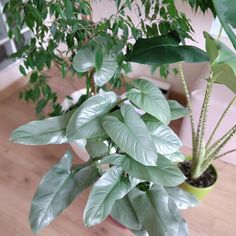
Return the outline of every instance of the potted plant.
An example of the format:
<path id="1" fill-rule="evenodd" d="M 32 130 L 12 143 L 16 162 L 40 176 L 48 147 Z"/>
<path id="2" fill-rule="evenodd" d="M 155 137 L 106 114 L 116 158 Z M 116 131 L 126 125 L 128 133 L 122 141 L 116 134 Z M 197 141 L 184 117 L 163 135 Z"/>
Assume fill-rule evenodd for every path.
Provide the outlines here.
<path id="1" fill-rule="evenodd" d="M 175 163 L 184 159 L 179 150 L 181 142 L 168 125 L 171 120 L 178 119 L 186 114 L 186 109 L 174 101 L 167 101 L 158 88 L 148 81 L 139 79 L 132 81 L 124 99 L 120 99 L 109 84 L 112 79 L 115 84 L 122 69 L 126 67 L 130 61 L 134 61 L 149 64 L 162 65 L 184 61 L 195 63 L 210 60 L 205 52 L 195 47 L 181 44 L 185 37 L 190 37 L 189 32 L 191 28 L 185 16 L 177 11 L 173 1 L 158 2 L 142 1 L 140 5 L 135 5 L 141 21 L 141 29 L 135 27 L 125 10 L 132 7 L 132 1 L 115 1 L 117 6 L 117 14 L 96 24 L 90 19 L 91 7 L 89 1 L 62 1 L 40 1 L 16 2 L 12 0 L 5 7 L 5 12 L 9 12 L 8 22 L 14 25 L 10 32 L 16 36 L 20 24 L 25 23 L 32 29 L 36 36 L 19 54 L 23 55 L 25 67 L 35 70 L 30 77 L 32 83 L 45 82 L 45 77 L 38 73 L 46 66 L 50 67 L 52 61 L 59 62 L 64 74 L 66 60 L 54 52 L 58 44 L 66 38 L 70 47 L 67 51 L 72 64 L 66 65 L 76 74 L 85 76 L 87 87 L 87 95 L 79 100 L 75 107 L 60 115 L 41 120 L 33 121 L 16 129 L 10 137 L 13 142 L 30 145 L 60 144 L 74 142 L 86 143 L 86 148 L 90 156 L 89 162 L 78 165 L 73 165 L 73 157 L 70 152 L 65 153 L 61 160 L 48 171 L 41 181 L 33 198 L 30 213 L 30 224 L 33 232 L 37 232 L 44 228 L 68 206 L 84 189 L 92 186 L 84 212 L 84 222 L 86 226 L 96 225 L 110 215 L 137 235 L 159 236 L 164 235 L 188 235 L 187 225 L 178 210 L 197 205 L 195 198 L 178 187 L 186 178 Z M 53 36 L 43 43 L 48 28 L 44 22 L 49 12 L 56 19 L 49 27 Z M 49 100 L 55 100 L 55 94 L 47 87 L 46 92 L 42 90 Z M 135 43 L 126 42 L 131 31 Z M 140 115 L 133 107 L 138 107 L 145 115 Z M 148 25 L 141 17 L 144 8 L 145 19 L 148 20 Z M 23 12 L 23 17 L 16 12 L 20 8 Z M 42 107 L 47 102 L 43 100 L 38 106 Z M 144 208 L 149 214 L 142 214 Z M 18 21 L 13 21 L 15 13 Z M 157 15 L 161 17 L 161 21 L 156 19 Z M 128 105 L 125 101 L 129 101 L 133 105 Z M 22 66 L 21 71 L 25 72 Z"/>
<path id="2" fill-rule="evenodd" d="M 195 195 L 199 199 L 201 199 L 211 191 L 217 179 L 217 172 L 212 163 L 215 160 L 223 156 L 235 151 L 235 149 L 226 151 L 222 154 L 222 150 L 235 134 L 236 130 L 235 126 L 223 134 L 219 140 L 212 142 L 217 130 L 222 123 L 226 115 L 235 102 L 235 96 L 225 109 L 210 136 L 209 140 L 205 140 L 205 131 L 207 124 L 207 116 L 209 107 L 209 103 L 214 82 L 228 87 L 231 91 L 236 92 L 235 68 L 235 62 L 236 54 L 223 43 L 219 41 L 219 39 L 223 29 L 224 29 L 232 43 L 233 47 L 236 48 L 236 36 L 233 30 L 235 28 L 236 20 L 234 16 L 236 7 L 236 3 L 229 1 L 221 1 L 215 0 L 213 2 L 216 14 L 219 18 L 222 25 L 221 28 L 218 39 L 215 39 L 206 32 L 204 34 L 206 41 L 206 50 L 210 59 L 210 72 L 204 97 L 199 120 L 196 131 L 195 122 L 193 116 L 190 94 L 187 87 L 187 82 L 184 76 L 184 73 L 180 63 L 179 66 L 179 71 L 187 100 L 191 123 L 192 137 L 192 155 L 184 162 L 179 165 L 181 169 L 187 178 L 186 182 L 181 185 L 181 187 Z"/>

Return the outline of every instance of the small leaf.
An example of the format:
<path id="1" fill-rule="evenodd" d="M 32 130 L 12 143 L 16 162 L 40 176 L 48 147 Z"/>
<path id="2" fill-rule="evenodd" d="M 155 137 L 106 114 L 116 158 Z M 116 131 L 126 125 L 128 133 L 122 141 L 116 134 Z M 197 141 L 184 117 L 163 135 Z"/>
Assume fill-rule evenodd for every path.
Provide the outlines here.
<path id="1" fill-rule="evenodd" d="M 65 208 L 69 206 L 74 199 L 86 188 L 96 181 L 98 174 L 96 167 L 91 166 L 83 167 L 75 172 L 71 172 L 72 158 L 71 154 L 67 152 L 58 164 L 57 164 L 50 170 L 46 174 L 41 181 L 37 190 L 33 198 L 30 213 L 30 224 L 33 232 L 37 232 L 44 228 L 62 212 Z"/>
<path id="2" fill-rule="evenodd" d="M 86 149 L 91 157 L 101 157 L 107 154 L 108 150 L 108 146 L 101 140 L 93 139 L 87 139 L 86 148 Z"/>
<path id="3" fill-rule="evenodd" d="M 158 156 L 150 135 L 145 124 L 139 116 L 130 105 L 121 105 L 121 112 L 123 119 L 122 121 L 117 117 L 113 115 L 107 115 L 103 120 L 103 126 L 106 132 L 116 145 L 124 152 L 128 154 L 137 161 L 145 165 L 155 166 L 157 162 Z"/>
<path id="4" fill-rule="evenodd" d="M 189 113 L 188 109 L 183 106 L 176 101 L 174 100 L 168 100 L 169 105 L 171 113 L 171 120 L 176 120 L 184 117 L 189 114 Z"/>
<path id="5" fill-rule="evenodd" d="M 72 111 L 60 116 L 59 116 L 48 118 L 43 120 L 33 121 L 16 129 L 11 135 L 11 140 L 16 143 L 31 145 L 36 145 L 55 144 L 59 144 L 68 142 L 67 138 L 66 137 L 66 127 L 68 123 L 70 118 L 74 111 Z"/>
<path id="6" fill-rule="evenodd" d="M 133 103 L 144 111 L 152 115 L 161 121 L 165 124 L 168 124 L 170 121 L 170 109 L 167 101 L 163 95 L 159 88 L 158 88 L 152 83 L 146 80 L 140 79 L 139 79 L 132 81 L 133 86 L 135 87 L 126 93 L 127 98 Z"/>
<path id="7" fill-rule="evenodd" d="M 184 175 L 182 173 L 177 166 L 170 161 L 164 157 L 159 158 L 156 166 L 146 166 L 141 164 L 133 159 L 127 155 L 115 154 L 107 156 L 102 160 L 101 164 L 110 164 L 120 166 L 130 175 L 134 177 L 139 179 L 148 181 L 165 186 L 175 186 L 182 183 L 185 179 Z"/>
<path id="8" fill-rule="evenodd" d="M 123 198 L 130 190 L 132 186 L 128 179 L 123 176 L 123 172 L 122 168 L 114 166 L 105 173 L 94 185 L 90 193 L 84 212 L 84 222 L 86 226 L 92 226 L 97 224 L 101 222 L 111 213 L 113 205 L 114 205 L 116 200 Z"/>
<path id="9" fill-rule="evenodd" d="M 95 58 L 95 64 L 96 70 L 99 70 L 101 68 L 103 60 L 103 54 L 101 49 L 99 49 L 96 51 Z"/>
<path id="10" fill-rule="evenodd" d="M 25 77 L 27 74 L 25 70 L 24 66 L 20 65 L 19 68 L 20 71 Z"/>
<path id="11" fill-rule="evenodd" d="M 107 93 L 97 95 L 90 98 L 83 103 L 75 112 L 71 118 L 67 127 L 66 134 L 68 139 L 71 141 L 83 138 L 92 138 L 101 136 L 105 134 L 104 130 L 101 123 L 102 118 L 113 108 L 117 101 L 116 93 L 110 92 L 105 92 Z"/>

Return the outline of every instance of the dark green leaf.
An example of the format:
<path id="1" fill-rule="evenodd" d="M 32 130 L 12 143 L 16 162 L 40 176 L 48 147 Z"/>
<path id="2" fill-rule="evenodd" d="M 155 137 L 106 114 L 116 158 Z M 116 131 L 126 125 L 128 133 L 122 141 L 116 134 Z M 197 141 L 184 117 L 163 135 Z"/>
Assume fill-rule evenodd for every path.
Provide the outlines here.
<path id="1" fill-rule="evenodd" d="M 20 71 L 25 77 L 27 74 L 25 70 L 24 66 L 20 65 L 19 68 Z"/>

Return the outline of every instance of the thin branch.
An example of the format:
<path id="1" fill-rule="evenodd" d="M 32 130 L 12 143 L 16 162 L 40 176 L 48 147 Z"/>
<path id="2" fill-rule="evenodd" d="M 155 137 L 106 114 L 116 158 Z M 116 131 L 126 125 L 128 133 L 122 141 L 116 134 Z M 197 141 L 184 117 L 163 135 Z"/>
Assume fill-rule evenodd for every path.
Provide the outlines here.
<path id="1" fill-rule="evenodd" d="M 184 74 L 183 69 L 181 63 L 178 64 L 180 75 L 181 81 L 184 89 L 185 95 L 187 99 L 187 106 L 190 113 L 189 113 L 191 125 L 192 133 L 192 141 L 193 145 L 194 145 L 196 133 L 195 135 L 195 129 L 193 115 L 192 107 L 192 103 L 190 97 L 190 95 L 187 84 Z"/>
<path id="2" fill-rule="evenodd" d="M 218 122 L 215 127 L 206 145 L 208 147 L 210 144 L 216 132 L 224 118 L 227 114 L 232 106 L 236 101 L 236 96 L 235 96 L 228 105 L 224 111 Z"/>
<path id="3" fill-rule="evenodd" d="M 215 159 L 217 159 L 228 154 L 233 153 L 231 152 L 236 152 L 236 149 L 233 149 L 231 150 L 219 155 L 220 156 L 215 157 Z"/>

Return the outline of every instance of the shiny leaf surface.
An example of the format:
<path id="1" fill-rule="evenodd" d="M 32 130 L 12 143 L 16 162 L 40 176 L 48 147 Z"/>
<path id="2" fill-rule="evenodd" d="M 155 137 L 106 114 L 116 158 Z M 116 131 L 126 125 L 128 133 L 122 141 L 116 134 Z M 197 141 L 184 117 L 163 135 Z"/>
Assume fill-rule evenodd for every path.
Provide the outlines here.
<path id="1" fill-rule="evenodd" d="M 108 151 L 108 146 L 101 140 L 93 139 L 89 139 L 87 140 L 86 149 L 91 157 L 101 157 L 105 155 Z"/>

